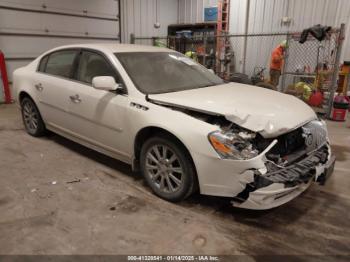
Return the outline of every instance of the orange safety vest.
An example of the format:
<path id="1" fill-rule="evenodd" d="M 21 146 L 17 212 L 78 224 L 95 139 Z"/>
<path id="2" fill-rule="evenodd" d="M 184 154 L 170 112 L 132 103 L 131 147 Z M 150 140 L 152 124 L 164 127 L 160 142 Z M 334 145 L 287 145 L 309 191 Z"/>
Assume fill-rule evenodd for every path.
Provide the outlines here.
<path id="1" fill-rule="evenodd" d="M 283 49 L 281 45 L 280 45 L 274 49 L 271 55 L 270 69 L 278 70 L 281 71 L 283 66 L 284 59 L 283 58 Z"/>

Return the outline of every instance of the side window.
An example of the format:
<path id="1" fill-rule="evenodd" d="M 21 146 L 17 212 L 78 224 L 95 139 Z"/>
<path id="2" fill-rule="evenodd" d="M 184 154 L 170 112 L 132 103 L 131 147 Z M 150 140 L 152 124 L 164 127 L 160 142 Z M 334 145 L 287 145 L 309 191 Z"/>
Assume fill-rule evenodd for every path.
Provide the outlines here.
<path id="1" fill-rule="evenodd" d="M 112 66 L 108 63 L 104 57 L 96 53 L 87 51 L 83 51 L 81 55 L 79 66 L 77 72 L 77 80 L 82 82 L 91 84 L 92 83 L 92 79 L 97 76 L 111 76 L 115 78 L 116 82 L 119 82 L 115 71 Z"/>
<path id="2" fill-rule="evenodd" d="M 48 56 L 45 56 L 45 57 L 41 59 L 40 64 L 38 70 L 40 72 L 45 72 L 46 64 L 47 66 Z"/>
<path id="3" fill-rule="evenodd" d="M 45 72 L 49 74 L 70 78 L 72 73 L 74 61 L 78 52 L 79 51 L 73 50 L 67 50 L 63 51 L 60 51 L 50 54 L 47 62 Z"/>

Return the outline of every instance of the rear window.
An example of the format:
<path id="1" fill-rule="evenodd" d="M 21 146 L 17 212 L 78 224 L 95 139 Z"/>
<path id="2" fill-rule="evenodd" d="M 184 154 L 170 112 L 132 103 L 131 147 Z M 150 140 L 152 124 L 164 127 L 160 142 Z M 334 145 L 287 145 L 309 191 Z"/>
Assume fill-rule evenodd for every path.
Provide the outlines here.
<path id="1" fill-rule="evenodd" d="M 48 60 L 48 56 L 46 56 L 41 60 L 38 70 L 40 72 L 45 72 L 46 66 Z"/>
<path id="2" fill-rule="evenodd" d="M 65 51 L 60 51 L 50 54 L 47 61 L 45 69 L 45 72 L 52 75 L 61 76 L 66 78 L 70 78 L 72 76 L 73 70 L 73 65 L 76 57 L 78 53 L 78 51 L 74 50 L 63 50 Z"/>

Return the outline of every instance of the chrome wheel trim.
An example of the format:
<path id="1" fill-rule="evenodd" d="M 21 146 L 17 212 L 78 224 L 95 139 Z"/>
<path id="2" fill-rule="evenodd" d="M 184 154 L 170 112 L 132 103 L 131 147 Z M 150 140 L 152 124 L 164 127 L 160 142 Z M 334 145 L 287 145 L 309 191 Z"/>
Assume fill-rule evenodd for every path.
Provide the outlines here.
<path id="1" fill-rule="evenodd" d="M 34 133 L 37 131 L 39 122 L 39 117 L 38 113 L 35 109 L 34 105 L 32 103 L 28 102 L 26 102 L 23 106 L 23 116 L 25 125 L 27 129 L 30 133 Z"/>
<path id="2" fill-rule="evenodd" d="M 173 150 L 168 147 L 164 145 L 155 145 L 149 149 L 146 154 L 145 169 L 146 174 L 147 174 L 156 188 L 165 193 L 172 193 L 176 192 L 180 189 L 183 184 L 184 171 L 178 157 Z"/>

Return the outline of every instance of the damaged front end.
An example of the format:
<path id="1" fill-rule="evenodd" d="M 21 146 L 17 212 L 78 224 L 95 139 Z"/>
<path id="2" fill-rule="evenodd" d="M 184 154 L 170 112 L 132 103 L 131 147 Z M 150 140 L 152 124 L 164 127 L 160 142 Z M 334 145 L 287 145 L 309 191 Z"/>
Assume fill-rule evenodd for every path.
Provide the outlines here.
<path id="1" fill-rule="evenodd" d="M 232 202 L 234 206 L 252 209 L 269 209 L 283 204 L 291 200 L 308 188 L 312 181 L 317 181 L 322 185 L 333 172 L 335 159 L 332 155 L 328 140 L 328 134 L 325 122 L 318 120 L 313 120 L 302 126 L 284 134 L 274 138 L 264 138 L 261 134 L 250 131 L 231 122 L 222 121 L 216 124 L 221 130 L 213 132 L 208 135 L 208 139 L 215 150 L 222 159 L 252 162 L 259 162 L 261 159 L 264 163 L 264 168 L 249 168 L 242 172 L 239 181 L 242 187 L 242 191 L 235 196 Z"/>
<path id="2" fill-rule="evenodd" d="M 325 122 L 320 120 L 313 120 L 302 126 L 291 131 L 278 136 L 274 138 L 265 138 L 260 134 L 241 127 L 231 122 L 224 121 L 219 117 L 208 116 L 205 120 L 219 127 L 219 131 L 212 132 L 208 136 L 209 141 L 221 159 L 230 160 L 244 161 L 253 163 L 263 161 L 263 168 L 248 168 L 240 174 L 239 180 L 242 190 L 234 197 L 232 202 L 234 206 L 252 209 L 269 209 L 283 204 L 291 200 L 308 188 L 312 181 L 317 181 L 322 185 L 333 172 L 335 160 L 329 145 L 327 128 Z"/>
<path id="3" fill-rule="evenodd" d="M 186 114 L 217 127 L 217 131 L 208 134 L 208 140 L 220 158 L 206 158 L 201 156 L 196 160 L 202 164 L 199 166 L 202 176 L 200 185 L 202 194 L 233 197 L 232 205 L 249 209 L 268 209 L 276 207 L 288 202 L 308 188 L 313 180 L 323 184 L 333 171 L 335 160 L 329 145 L 327 129 L 325 122 L 318 120 L 310 120 L 300 121 L 300 125 L 292 130 L 283 125 L 276 125 L 272 121 L 268 122 L 269 131 L 248 129 L 234 122 L 232 116 L 228 118 L 225 114 L 215 113 L 157 101 L 152 102 Z M 215 175 L 218 169 L 221 174 Z"/>
<path id="4" fill-rule="evenodd" d="M 294 198 L 306 189 L 313 180 L 318 182 L 323 185 L 328 177 L 333 173 L 335 158 L 331 153 L 331 149 L 328 142 L 328 136 L 326 127 L 324 122 L 316 120 L 310 122 L 302 127 L 292 131 L 273 140 L 275 144 L 272 148 L 265 153 L 265 168 L 260 170 L 252 169 L 248 169 L 240 175 L 240 182 L 243 189 L 232 201 L 233 205 L 244 208 L 257 209 L 263 209 L 272 208 L 283 204 Z M 272 141 L 261 138 L 257 142 L 256 147 L 261 149 Z"/>

